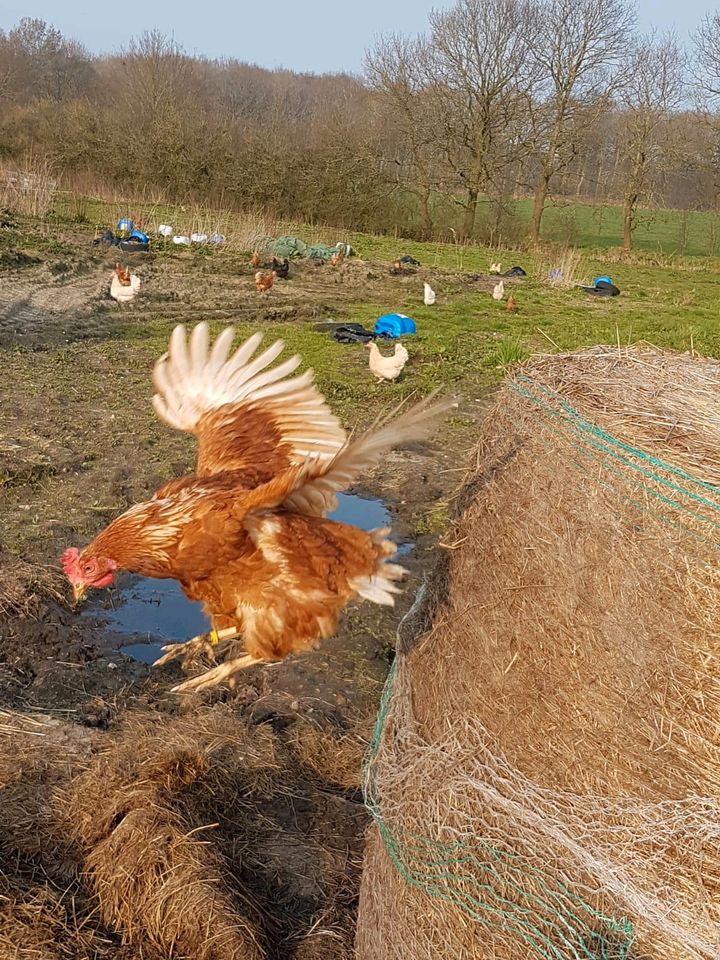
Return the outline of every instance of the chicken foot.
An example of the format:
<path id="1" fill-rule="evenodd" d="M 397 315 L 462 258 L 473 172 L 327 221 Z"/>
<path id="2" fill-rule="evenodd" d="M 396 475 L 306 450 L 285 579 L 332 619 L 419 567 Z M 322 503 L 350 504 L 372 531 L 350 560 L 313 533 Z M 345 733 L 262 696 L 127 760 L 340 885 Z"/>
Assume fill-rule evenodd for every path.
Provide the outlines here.
<path id="1" fill-rule="evenodd" d="M 245 655 L 241 657 L 231 660 L 216 667 L 197 677 L 192 678 L 172 688 L 172 692 L 197 692 L 212 688 L 226 681 L 232 690 L 237 682 L 235 674 L 240 671 L 261 663 L 266 662 L 250 655 Z"/>
<path id="2" fill-rule="evenodd" d="M 212 662 L 216 662 L 215 655 L 215 649 L 221 641 L 233 639 L 240 634 L 234 627 L 218 631 L 214 629 L 204 634 L 199 635 L 183 643 L 168 644 L 163 646 L 164 655 L 154 662 L 153 666 L 162 666 L 180 657 L 182 667 L 185 668 L 192 665 L 200 655 L 205 654 Z"/>

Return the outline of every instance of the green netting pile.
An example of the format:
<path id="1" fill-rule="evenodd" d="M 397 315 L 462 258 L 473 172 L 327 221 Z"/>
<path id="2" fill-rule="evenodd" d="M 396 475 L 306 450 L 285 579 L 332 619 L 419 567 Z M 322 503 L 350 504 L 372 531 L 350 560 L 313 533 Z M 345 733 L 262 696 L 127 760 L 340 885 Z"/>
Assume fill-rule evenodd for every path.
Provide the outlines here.
<path id="1" fill-rule="evenodd" d="M 686 960 L 717 957 L 720 921 L 720 379 L 716 363 L 640 346 L 628 351 L 606 348 L 531 360 L 506 381 L 479 437 L 476 462 L 458 498 L 456 518 L 446 538 L 444 556 L 399 630 L 397 658 L 387 684 L 365 772 L 365 797 L 375 820 L 364 872 L 358 931 L 359 960 L 494 958 L 505 960 Z"/>
<path id="2" fill-rule="evenodd" d="M 348 244 L 339 241 L 335 246 L 318 243 L 308 245 L 296 236 L 283 236 L 276 239 L 269 237 L 260 238 L 256 245 L 261 249 L 277 257 L 292 259 L 309 258 L 327 261 L 334 255 L 343 250 L 347 256 L 355 256 L 355 250 Z"/>

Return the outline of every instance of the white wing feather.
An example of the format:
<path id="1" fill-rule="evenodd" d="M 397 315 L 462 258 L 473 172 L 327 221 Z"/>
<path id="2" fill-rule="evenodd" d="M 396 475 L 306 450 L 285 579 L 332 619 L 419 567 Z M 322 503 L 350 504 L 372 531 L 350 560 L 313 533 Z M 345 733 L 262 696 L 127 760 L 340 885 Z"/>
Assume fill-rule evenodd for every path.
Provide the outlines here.
<path id="1" fill-rule="evenodd" d="M 160 419 L 176 429 L 196 434 L 205 415 L 226 406 L 236 407 L 227 414 L 234 420 L 251 408 L 264 410 L 274 418 L 284 440 L 291 445 L 293 462 L 301 462 L 310 455 L 323 459 L 332 459 L 347 441 L 345 432 L 314 384 L 312 370 L 290 379 L 302 360 L 296 355 L 271 368 L 285 347 L 280 339 L 252 360 L 262 338 L 261 334 L 255 333 L 230 356 L 234 332 L 230 326 L 220 334 L 211 349 L 208 325 L 203 322 L 194 327 L 188 343 L 184 326 L 178 325 L 171 335 L 168 352 L 159 359 L 155 367 L 153 377 L 157 392 L 153 398 L 153 405 Z"/>

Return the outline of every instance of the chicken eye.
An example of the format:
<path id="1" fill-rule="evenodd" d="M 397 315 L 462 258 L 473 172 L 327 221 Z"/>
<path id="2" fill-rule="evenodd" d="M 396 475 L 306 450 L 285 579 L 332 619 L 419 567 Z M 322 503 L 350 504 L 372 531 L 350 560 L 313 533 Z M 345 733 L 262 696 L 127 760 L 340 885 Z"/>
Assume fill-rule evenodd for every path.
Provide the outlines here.
<path id="1" fill-rule="evenodd" d="M 91 561 L 86 563 L 84 567 L 83 571 L 85 575 L 90 575 L 94 573 L 95 569 L 95 562 Z"/>

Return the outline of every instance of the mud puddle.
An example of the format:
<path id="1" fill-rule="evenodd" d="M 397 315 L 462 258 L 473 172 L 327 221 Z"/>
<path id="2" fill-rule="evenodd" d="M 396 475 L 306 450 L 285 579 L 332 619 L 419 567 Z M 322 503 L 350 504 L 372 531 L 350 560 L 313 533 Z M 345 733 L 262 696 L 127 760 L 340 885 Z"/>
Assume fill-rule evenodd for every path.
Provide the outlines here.
<path id="1" fill-rule="evenodd" d="M 162 655 L 162 646 L 167 643 L 181 642 L 208 631 L 211 625 L 203 613 L 201 604 L 189 601 L 176 581 L 129 576 L 119 579 L 117 588 L 110 595 L 112 606 L 91 603 L 84 610 L 82 616 L 104 621 L 106 633 L 116 638 L 120 636 L 133 640 L 119 647 L 122 653 L 137 662 L 151 664 Z M 380 499 L 340 493 L 338 509 L 331 518 L 368 530 L 392 526 L 392 517 L 387 505 Z M 398 557 L 406 556 L 412 549 L 412 543 L 399 544 Z"/>

